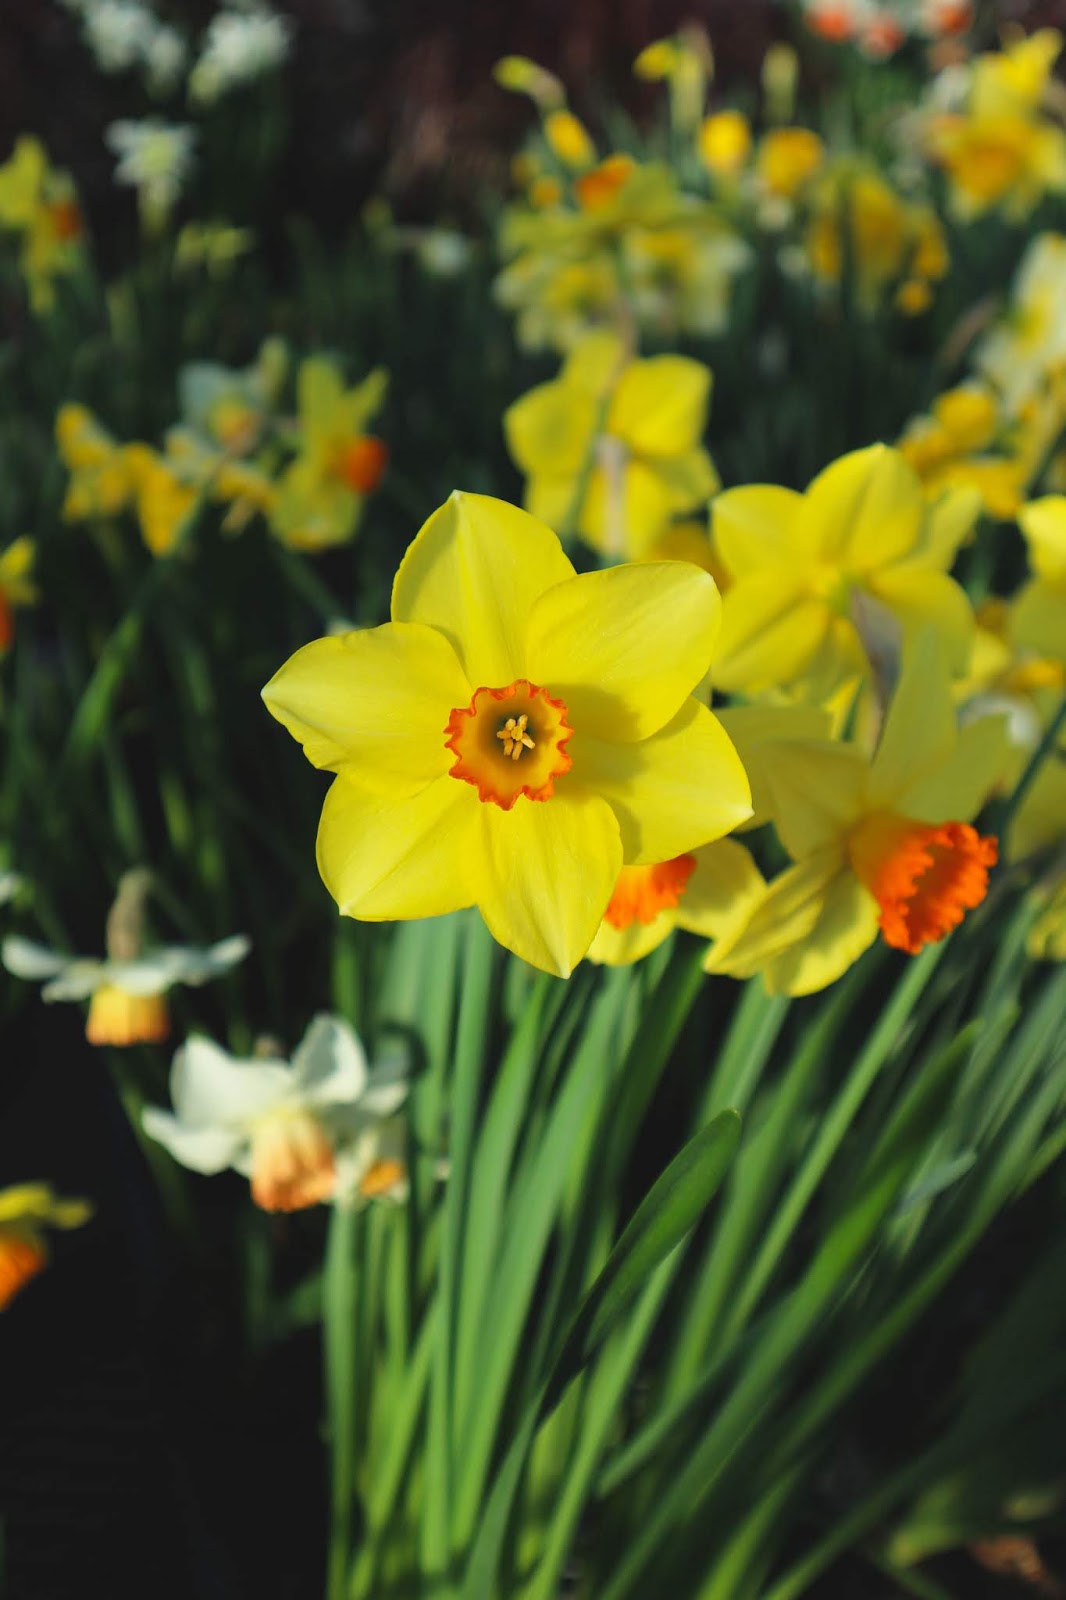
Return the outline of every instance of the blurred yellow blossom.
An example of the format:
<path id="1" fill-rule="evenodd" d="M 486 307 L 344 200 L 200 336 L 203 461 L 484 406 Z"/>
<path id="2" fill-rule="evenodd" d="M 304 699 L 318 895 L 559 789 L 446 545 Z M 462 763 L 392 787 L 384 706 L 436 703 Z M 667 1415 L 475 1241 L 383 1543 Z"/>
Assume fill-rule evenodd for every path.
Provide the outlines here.
<path id="1" fill-rule="evenodd" d="M 58 1198 L 48 1183 L 26 1183 L 0 1189 L 0 1310 L 6 1308 L 18 1292 L 48 1264 L 49 1254 L 45 1233 L 46 1228 L 70 1229 L 81 1226 L 91 1219 L 93 1208 L 86 1200 Z"/>
<path id="2" fill-rule="evenodd" d="M 876 309 L 903 278 L 911 285 L 927 285 L 942 278 L 950 265 L 942 226 L 931 207 L 904 201 L 876 171 L 853 168 L 850 164 L 826 175 L 813 195 L 814 212 L 805 241 L 814 278 L 828 284 L 839 284 L 847 261 L 852 269 L 858 301 L 866 310 Z"/>
<path id="3" fill-rule="evenodd" d="M 10 159 L 0 167 L 0 227 L 18 234 L 22 243 L 20 266 L 30 292 L 31 305 L 37 313 L 49 310 L 55 299 L 54 281 L 76 271 L 81 261 L 84 224 L 69 175 L 51 167 L 43 145 L 31 135 L 19 138 Z"/>
<path id="4" fill-rule="evenodd" d="M 35 604 L 39 594 L 33 580 L 33 570 L 35 558 L 35 544 L 28 536 L 20 536 L 0 552 L 0 656 L 10 647 L 14 633 L 14 620 L 13 613 L 16 608 Z"/>
<path id="5" fill-rule="evenodd" d="M 285 543 L 311 552 L 345 542 L 355 536 L 366 498 L 378 484 L 387 465 L 388 453 L 384 442 L 366 430 L 383 403 L 388 380 L 386 372 L 377 368 L 352 389 L 346 389 L 338 369 L 326 358 L 309 358 L 302 363 L 297 378 L 299 452 L 282 474 L 269 512 L 272 528 Z"/>
<path id="6" fill-rule="evenodd" d="M 765 134 L 759 144 L 756 160 L 756 175 L 761 188 L 772 197 L 791 201 L 810 182 L 825 158 L 825 148 L 819 136 L 809 129 L 797 126 L 773 129 Z"/>
<path id="7" fill-rule="evenodd" d="M 701 125 L 699 132 L 699 151 L 705 166 L 717 177 L 734 178 L 747 162 L 752 146 L 752 135 L 749 121 L 740 111 L 726 110 L 707 117 Z"/>
<path id="8" fill-rule="evenodd" d="M 56 439 L 60 457 L 70 473 L 62 514 L 67 521 L 81 521 L 97 516 L 114 516 L 126 507 L 134 493 L 134 482 L 125 450 L 100 424 L 89 409 L 75 402 L 60 406 L 56 419 Z"/>
<path id="9" fill-rule="evenodd" d="M 601 924 L 587 954 L 589 960 L 611 966 L 627 965 L 643 958 L 662 943 L 676 927 L 707 938 L 721 937 L 743 916 L 766 885 L 747 848 L 730 839 L 721 839 L 663 863 L 623 867 Z"/>

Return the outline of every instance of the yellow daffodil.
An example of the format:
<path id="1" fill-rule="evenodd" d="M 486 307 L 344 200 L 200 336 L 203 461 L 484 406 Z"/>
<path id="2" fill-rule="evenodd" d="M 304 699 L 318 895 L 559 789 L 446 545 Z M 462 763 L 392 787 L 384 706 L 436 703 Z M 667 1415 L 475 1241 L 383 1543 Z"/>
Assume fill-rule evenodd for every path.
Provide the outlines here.
<path id="1" fill-rule="evenodd" d="M 21 137 L 8 161 L 0 169 L 0 227 L 20 234 L 22 242 L 21 269 L 28 286 L 32 308 L 39 312 L 47 311 L 55 300 L 54 279 L 74 272 L 80 261 L 84 227 L 70 176 L 50 167 L 44 147 L 33 137 Z"/>
<path id="2" fill-rule="evenodd" d="M 48 1264 L 49 1254 L 45 1233 L 46 1228 L 70 1229 L 84 1225 L 92 1215 L 92 1207 L 87 1201 L 58 1198 L 49 1184 L 27 1183 L 0 1189 L 0 1309 L 6 1308 L 18 1292 Z"/>
<path id="3" fill-rule="evenodd" d="M 766 885 L 748 850 L 731 839 L 722 839 L 662 863 L 623 867 L 603 919 L 587 954 L 591 961 L 612 966 L 628 965 L 650 954 L 677 927 L 710 939 L 724 935 L 748 910 L 754 899 Z"/>
<path id="4" fill-rule="evenodd" d="M 707 86 L 714 74 L 714 61 L 710 43 L 704 30 L 696 24 L 690 24 L 673 37 L 656 41 L 645 47 L 634 61 L 634 74 L 647 81 L 665 82 L 669 86 L 671 123 L 676 134 L 682 139 L 690 139 L 699 122 L 704 106 Z"/>
<path id="5" fill-rule="evenodd" d="M 899 283 L 927 285 L 945 276 L 949 263 L 943 229 L 932 208 L 905 202 L 877 172 L 843 169 L 832 174 L 817 188 L 806 244 L 812 272 L 823 284 L 839 284 L 846 260 L 852 268 L 858 301 L 867 309 L 876 309 L 888 291 Z"/>
<path id="6" fill-rule="evenodd" d="M 587 335 L 570 353 L 557 380 L 536 387 L 510 407 L 503 420 L 511 454 L 527 477 L 525 505 L 534 516 L 556 528 L 575 526 L 591 544 L 611 555 L 641 556 L 666 530 L 674 517 L 707 500 L 718 483 L 711 460 L 699 442 L 705 425 L 711 382 L 710 370 L 689 358 L 670 356 L 628 361 L 620 338 L 606 332 Z"/>
<path id="7" fill-rule="evenodd" d="M 1018 454 L 1005 453 L 1000 400 L 986 383 L 969 381 L 937 397 L 930 414 L 912 419 L 898 443 L 900 452 L 915 470 L 932 500 L 950 488 L 967 487 L 977 491 L 988 514 L 1002 520 L 1014 517 L 1023 497 L 1029 462 Z"/>
<path id="8" fill-rule="evenodd" d="M 680 563 L 623 567 L 576 576 L 554 533 L 526 513 L 489 497 L 457 493 L 425 523 L 402 562 L 393 587 L 391 622 L 375 629 L 317 640 L 298 652 L 263 690 L 267 707 L 302 744 L 310 761 L 337 774 L 325 803 L 318 838 L 319 870 L 343 913 L 370 921 L 427 917 L 477 904 L 495 938 L 537 967 L 566 976 L 589 948 L 623 866 L 664 862 L 723 835 L 750 814 L 749 790 L 741 763 L 715 717 L 691 695 L 707 671 L 716 630 L 719 599 L 708 574 Z"/>
<path id="9" fill-rule="evenodd" d="M 995 387 L 1008 416 L 1018 417 L 1029 400 L 1038 395 L 1050 376 L 1066 368 L 1066 236 L 1044 232 L 1028 243 L 1013 285 L 1008 310 L 983 337 L 974 354 L 974 365 L 983 378 Z"/>
<path id="10" fill-rule="evenodd" d="M 71 522 L 116 515 L 129 504 L 135 494 L 135 484 L 125 449 L 104 429 L 88 409 L 80 404 L 68 403 L 60 407 L 56 419 L 56 441 L 60 456 L 70 475 L 63 507 L 64 519 Z"/>
<path id="11" fill-rule="evenodd" d="M 388 377 L 380 368 L 372 372 L 357 386 L 347 391 L 336 366 L 321 357 L 302 362 L 297 380 L 300 439 L 300 453 L 282 474 L 270 513 L 272 528 L 284 542 L 301 549 L 315 551 L 350 540 L 355 535 L 366 498 L 376 487 L 386 468 L 388 456 L 386 444 L 367 432 L 367 425 L 382 406 Z"/>
<path id="12" fill-rule="evenodd" d="M 0 656 L 10 647 L 14 634 L 14 608 L 35 604 L 39 595 L 32 579 L 35 554 L 34 542 L 25 535 L 13 541 L 0 555 Z"/>
<path id="13" fill-rule="evenodd" d="M 767 771 L 777 832 L 794 863 L 770 883 L 743 921 L 716 942 L 708 956 L 708 970 L 746 977 L 760 971 L 770 992 L 806 995 L 836 980 L 881 933 L 887 943 L 912 955 L 948 934 L 983 899 L 998 850 L 995 839 L 980 836 L 970 823 L 1000 776 L 1006 745 L 1002 718 L 985 718 L 958 731 L 946 673 L 933 634 L 926 632 L 905 655 L 902 674 L 872 760 L 856 747 L 814 739 L 778 743 Z"/>
<path id="14" fill-rule="evenodd" d="M 176 470 L 173 463 L 147 445 L 136 443 L 125 448 L 125 459 L 132 483 L 138 519 L 145 544 L 154 556 L 166 556 L 174 547 L 200 497 L 201 489 L 197 483 L 185 481 Z"/>
<path id="15" fill-rule="evenodd" d="M 772 129 L 760 141 L 756 159 L 756 175 L 760 188 L 771 198 L 792 201 L 817 173 L 825 158 L 825 147 L 818 135 L 802 126 Z"/>
<path id="16" fill-rule="evenodd" d="M 802 494 L 784 488 L 757 485 L 725 491 L 712 504 L 715 551 L 731 580 L 723 598 L 723 627 L 714 681 L 724 690 L 753 694 L 797 685 L 811 698 L 822 699 L 845 679 L 867 673 L 867 655 L 858 624 L 871 605 L 896 620 L 905 636 L 930 623 L 935 626 L 953 663 L 961 670 L 968 657 L 973 625 L 971 607 L 963 590 L 947 575 L 959 544 L 969 531 L 979 508 L 978 495 L 966 489 L 949 490 L 931 507 L 913 470 L 897 450 L 879 444 L 847 455 L 827 467 Z"/>
<path id="17" fill-rule="evenodd" d="M 588 131 L 573 113 L 565 109 L 557 109 L 548 113 L 543 124 L 545 138 L 554 155 L 567 167 L 580 171 L 592 165 L 596 157 L 596 150 Z"/>
<path id="18" fill-rule="evenodd" d="M 699 153 L 708 170 L 717 178 L 734 178 L 745 166 L 752 148 L 752 136 L 750 122 L 740 111 L 726 110 L 708 116 L 700 126 L 698 141 Z"/>
<path id="19" fill-rule="evenodd" d="M 927 130 L 927 150 L 947 174 L 951 209 L 964 221 L 998 208 L 1014 219 L 1026 216 L 1045 194 L 1066 192 L 1066 134 L 1057 124 L 1041 115 L 1041 105 L 1063 37 L 1054 30 L 1045 29 L 1011 43 L 1003 52 L 981 55 L 974 64 L 966 110 L 931 115 Z"/>

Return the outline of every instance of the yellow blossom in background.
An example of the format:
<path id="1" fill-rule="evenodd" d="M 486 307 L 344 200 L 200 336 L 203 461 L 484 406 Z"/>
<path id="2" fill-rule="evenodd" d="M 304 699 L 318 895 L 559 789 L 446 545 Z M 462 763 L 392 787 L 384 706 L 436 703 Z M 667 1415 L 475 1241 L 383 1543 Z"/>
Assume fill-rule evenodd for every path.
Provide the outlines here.
<path id="1" fill-rule="evenodd" d="M 1009 44 L 1002 52 L 980 55 L 973 66 L 965 110 L 929 114 L 925 140 L 929 156 L 946 171 L 951 208 L 960 219 L 967 221 L 999 208 L 1012 220 L 1026 216 L 1046 194 L 1066 192 L 1066 131 L 1042 114 L 1041 107 L 1053 65 L 1062 47 L 1062 35 L 1048 28 Z"/>
<path id="2" fill-rule="evenodd" d="M 283 541 L 297 548 L 314 551 L 345 542 L 355 536 L 366 498 L 380 481 L 387 464 L 387 446 L 366 430 L 384 401 L 388 381 L 386 372 L 376 368 L 355 388 L 346 389 L 337 367 L 322 357 L 304 360 L 298 372 L 299 454 L 281 475 L 270 511 L 271 527 Z"/>
<path id="3" fill-rule="evenodd" d="M 881 612 L 907 635 L 930 623 L 937 629 L 950 661 L 960 670 L 968 659 L 973 625 L 970 601 L 947 572 L 980 507 L 976 493 L 965 489 L 949 490 L 931 506 L 914 471 L 898 451 L 879 444 L 843 456 L 820 473 L 804 494 L 777 486 L 755 485 L 725 491 L 712 502 L 713 545 L 731 581 L 723 597 L 723 628 L 714 682 L 727 691 L 754 694 L 790 687 L 821 701 L 846 679 L 864 676 L 870 668 L 860 626 Z"/>
<path id="4" fill-rule="evenodd" d="M 567 167 L 581 171 L 594 163 L 597 152 L 588 131 L 573 113 L 564 109 L 557 109 L 546 115 L 543 126 L 545 137 L 553 153 Z"/>
<path id="5" fill-rule="evenodd" d="M 648 81 L 663 81 L 669 86 L 671 123 L 676 134 L 682 139 L 690 138 L 697 127 L 703 112 L 707 87 L 714 75 L 714 61 L 710 43 L 704 30 L 698 24 L 690 24 L 673 37 L 654 42 L 641 51 L 634 63 L 634 74 Z"/>
<path id="6" fill-rule="evenodd" d="M 825 284 L 839 284 L 847 261 L 852 269 L 858 301 L 866 309 L 875 310 L 889 290 L 905 279 L 914 309 L 923 310 L 927 302 L 920 296 L 915 305 L 915 287 L 936 282 L 947 273 L 949 262 L 942 226 L 930 207 L 905 202 L 877 172 L 838 170 L 819 184 L 813 199 L 814 211 L 805 240 L 813 276 Z"/>
<path id="7" fill-rule="evenodd" d="M 576 528 L 595 547 L 614 557 L 642 555 L 666 531 L 673 518 L 707 500 L 717 484 L 712 462 L 700 443 L 705 426 L 711 385 L 710 370 L 693 360 L 675 355 L 628 361 L 621 338 L 606 332 L 587 335 L 568 356 L 558 379 L 534 389 L 510 406 L 503 421 L 510 451 L 527 478 L 525 505 L 534 516 L 558 529 Z"/>
<path id="8" fill-rule="evenodd" d="M 526 57 L 510 55 L 500 59 L 493 69 L 493 77 L 501 87 L 511 92 L 526 94 L 543 108 L 551 108 L 563 105 L 565 97 L 562 86 L 555 76 Z"/>
<path id="9" fill-rule="evenodd" d="M 49 310 L 55 299 L 54 279 L 73 273 L 80 264 L 84 225 L 70 176 L 51 167 L 43 146 L 33 136 L 20 137 L 9 160 L 0 167 L 0 228 L 19 234 L 22 243 L 20 266 L 30 292 L 31 305 L 37 313 Z"/>
<path id="10" fill-rule="evenodd" d="M 45 1232 L 46 1228 L 70 1229 L 81 1226 L 91 1219 L 93 1208 L 87 1201 L 58 1198 L 49 1184 L 27 1183 L 0 1189 L 0 1310 L 6 1308 L 18 1292 L 49 1263 L 49 1251 Z"/>
<path id="11" fill-rule="evenodd" d="M 698 141 L 700 155 L 708 170 L 717 177 L 734 178 L 745 166 L 752 148 L 752 134 L 749 121 L 740 111 L 728 110 L 709 115 L 700 126 Z"/>
<path id="12" fill-rule="evenodd" d="M 665 862 L 723 835 L 751 813 L 748 785 L 737 754 L 713 714 L 692 696 L 710 666 L 720 602 L 707 574 L 680 563 L 622 567 L 576 576 L 554 533 L 526 513 L 493 498 L 456 492 L 419 532 L 395 576 L 390 624 L 315 641 L 297 653 L 264 688 L 266 705 L 300 742 L 312 763 L 337 773 L 325 803 L 317 842 L 320 872 L 343 913 L 371 921 L 431 916 L 477 904 L 495 938 L 536 967 L 565 976 L 588 951 L 624 866 Z"/>
<path id="13" fill-rule="evenodd" d="M 794 864 L 769 883 L 741 921 L 711 947 L 707 970 L 745 978 L 760 972 L 770 993 L 807 994 L 836 980 L 881 934 L 889 945 L 912 954 L 947 935 L 985 896 L 989 871 L 997 859 L 996 840 L 980 836 L 970 823 L 999 778 L 1007 751 L 1004 718 L 987 718 L 958 730 L 947 675 L 934 636 L 926 631 L 905 654 L 902 673 L 873 759 L 857 747 L 812 738 L 778 742 L 766 770 L 777 831 Z"/>
<path id="14" fill-rule="evenodd" d="M 13 613 L 16 608 L 36 604 L 38 592 L 32 576 L 35 558 L 35 544 L 28 536 L 21 536 L 0 552 L 0 656 L 10 648 L 14 634 L 14 620 Z"/>
<path id="15" fill-rule="evenodd" d="M 87 407 L 69 402 L 59 408 L 56 420 L 56 441 L 60 457 L 70 474 L 63 507 L 64 519 L 72 522 L 118 514 L 131 502 L 135 487 L 125 449 L 103 428 Z"/>
<path id="16" fill-rule="evenodd" d="M 1012 609 L 1012 636 L 1017 645 L 1066 664 L 1066 496 L 1056 495 L 1032 501 L 1019 512 L 1018 521 L 1027 545 L 1033 576 L 1020 592 Z"/>
<path id="17" fill-rule="evenodd" d="M 818 135 L 802 126 L 773 129 L 764 135 L 759 144 L 756 160 L 756 175 L 760 186 L 767 195 L 778 199 L 793 200 L 815 175 L 825 159 L 825 147 Z"/>
<path id="18" fill-rule="evenodd" d="M 175 545 L 200 497 L 200 486 L 184 481 L 168 459 L 145 444 L 135 443 L 126 447 L 125 456 L 133 487 L 135 508 L 145 545 L 156 557 L 167 556 Z"/>
<path id="19" fill-rule="evenodd" d="M 936 397 L 930 414 L 912 419 L 897 444 L 900 451 L 919 476 L 929 496 L 934 499 L 949 488 L 968 487 L 979 493 L 986 512 L 1002 520 L 1014 517 L 1023 498 L 1029 463 L 1022 457 L 1008 453 L 1000 402 L 992 388 L 979 381 L 969 381 Z"/>
<path id="20" fill-rule="evenodd" d="M 1016 417 L 1040 393 L 1054 374 L 1066 370 L 1066 236 L 1049 232 L 1038 235 L 1027 246 L 1013 284 L 1008 309 L 980 341 L 974 354 L 974 366 L 984 379 L 995 387 L 1008 414 Z"/>

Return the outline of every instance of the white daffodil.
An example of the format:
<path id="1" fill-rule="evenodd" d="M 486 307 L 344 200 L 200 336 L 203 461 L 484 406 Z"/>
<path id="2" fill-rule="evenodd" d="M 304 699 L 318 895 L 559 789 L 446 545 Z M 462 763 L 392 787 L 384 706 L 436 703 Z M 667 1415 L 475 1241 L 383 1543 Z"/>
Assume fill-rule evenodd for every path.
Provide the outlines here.
<path id="1" fill-rule="evenodd" d="M 314 1019 L 289 1062 L 277 1057 L 239 1060 L 205 1037 L 195 1035 L 176 1053 L 171 1074 L 172 1114 L 152 1108 L 143 1113 L 144 1131 L 164 1145 L 177 1161 L 195 1171 L 212 1174 L 231 1167 L 251 1179 L 252 1199 L 266 1211 L 289 1211 L 310 1206 L 333 1197 L 359 1201 L 402 1192 L 407 1179 L 397 1114 L 408 1089 L 396 1061 L 386 1062 L 370 1073 L 359 1038 L 343 1020 L 322 1014 Z"/>
<path id="2" fill-rule="evenodd" d="M 116 73 L 129 69 L 142 61 L 156 27 L 154 15 L 137 0 L 94 0 L 81 9 L 85 40 L 99 67 L 106 73 Z"/>
<path id="3" fill-rule="evenodd" d="M 206 104 L 216 101 L 234 86 L 253 81 L 283 63 L 289 52 L 289 24 L 285 19 L 263 7 L 254 7 L 243 13 L 221 12 L 214 17 L 205 32 L 203 48 L 189 79 L 190 99 Z"/>
<path id="4" fill-rule="evenodd" d="M 164 1040 L 169 1033 L 169 1018 L 165 995 L 175 985 L 199 986 L 227 972 L 247 955 L 251 943 L 244 935 L 236 935 L 207 947 L 161 947 L 130 959 L 98 959 L 68 956 L 18 936 L 8 936 L 0 947 L 0 960 L 11 974 L 29 981 L 44 981 L 42 996 L 45 1001 L 91 999 L 85 1036 L 91 1043 L 121 1045 Z"/>
<path id="5" fill-rule="evenodd" d="M 187 125 L 165 123 L 159 118 L 146 118 L 139 121 L 124 119 L 111 124 L 106 133 L 107 142 L 119 159 L 115 174 L 116 181 L 136 189 L 143 222 L 148 230 L 157 230 L 165 224 L 178 199 L 192 163 L 195 131 Z"/>
<path id="6" fill-rule="evenodd" d="M 0 871 L 0 906 L 13 899 L 18 892 L 23 881 L 19 874 L 12 871 Z"/>

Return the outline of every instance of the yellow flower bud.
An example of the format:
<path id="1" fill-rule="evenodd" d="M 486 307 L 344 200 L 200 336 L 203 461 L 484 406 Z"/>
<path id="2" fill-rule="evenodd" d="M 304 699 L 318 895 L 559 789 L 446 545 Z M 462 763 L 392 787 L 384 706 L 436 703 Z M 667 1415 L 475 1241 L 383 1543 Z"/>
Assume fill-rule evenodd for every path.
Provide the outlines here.
<path id="1" fill-rule="evenodd" d="M 747 118 L 738 111 L 726 110 L 707 117 L 700 127 L 698 139 L 701 158 L 712 173 L 725 177 L 732 177 L 744 166 L 752 146 L 751 130 Z"/>
<path id="2" fill-rule="evenodd" d="M 544 133 L 550 147 L 558 159 L 566 166 L 576 169 L 582 169 L 591 165 L 595 159 L 595 148 L 587 131 L 579 119 L 568 110 L 560 109 L 551 112 L 544 120 Z"/>

